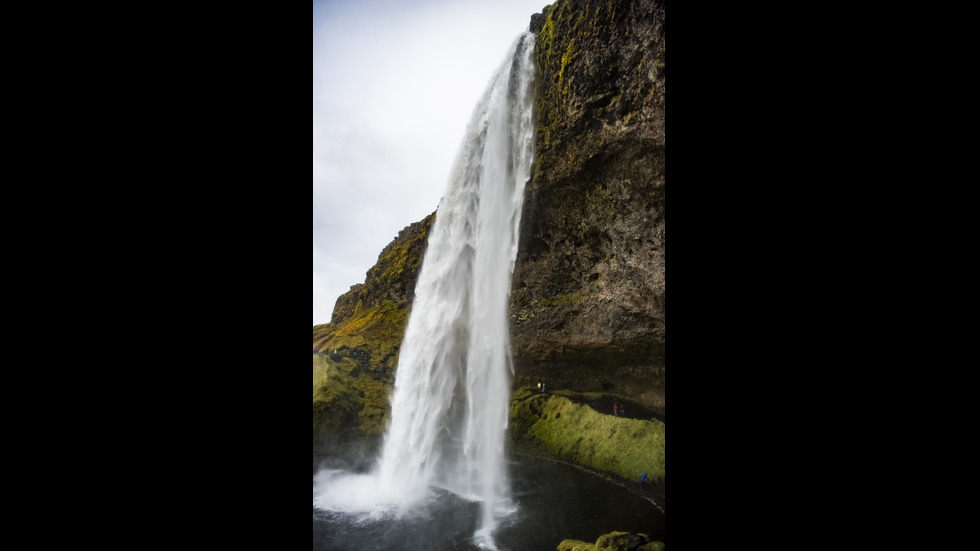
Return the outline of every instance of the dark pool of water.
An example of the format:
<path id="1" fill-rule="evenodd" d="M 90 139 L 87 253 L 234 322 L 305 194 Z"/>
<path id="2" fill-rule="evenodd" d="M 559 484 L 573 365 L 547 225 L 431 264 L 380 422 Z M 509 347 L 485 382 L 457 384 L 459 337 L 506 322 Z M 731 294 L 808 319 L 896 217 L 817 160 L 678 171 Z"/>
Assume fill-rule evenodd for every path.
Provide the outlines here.
<path id="1" fill-rule="evenodd" d="M 602 534 L 617 531 L 648 534 L 653 539 L 666 542 L 664 513 L 652 502 L 629 492 L 624 488 L 569 466 L 529 457 L 513 457 L 510 467 L 514 501 L 518 507 L 517 512 L 503 520 L 494 535 L 499 549 L 514 551 L 553 551 L 562 540 L 571 538 L 593 543 Z M 407 551 L 474 550 L 479 549 L 471 539 L 478 523 L 479 506 L 447 492 L 436 492 L 436 498 L 407 517 L 368 519 L 313 508 L 313 549 L 323 551 L 403 550 Z"/>

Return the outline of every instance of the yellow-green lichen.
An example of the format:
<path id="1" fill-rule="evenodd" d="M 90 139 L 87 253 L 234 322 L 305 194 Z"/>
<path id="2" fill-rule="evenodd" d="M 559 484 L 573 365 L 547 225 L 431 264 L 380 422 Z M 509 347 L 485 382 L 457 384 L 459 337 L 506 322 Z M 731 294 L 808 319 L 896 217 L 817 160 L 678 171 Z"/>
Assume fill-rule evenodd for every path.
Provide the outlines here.
<path id="1" fill-rule="evenodd" d="M 407 310 L 388 300 L 378 307 L 361 310 L 339 328 L 324 346 L 324 351 L 346 348 L 366 350 L 370 355 L 370 367 L 375 368 L 386 362 L 389 366 L 394 365 L 392 358 L 402 341 L 407 320 Z"/>
<path id="2" fill-rule="evenodd" d="M 382 434 L 390 418 L 389 389 L 385 383 L 362 372 L 357 361 L 347 356 L 335 362 L 328 356 L 314 355 L 313 376 L 313 434 L 314 438 L 323 433 L 331 433 L 343 429 L 356 429 L 363 435 L 377 436 Z"/>
<path id="3" fill-rule="evenodd" d="M 552 306 L 557 306 L 571 304 L 577 304 L 583 302 L 587 297 L 583 293 L 577 292 L 573 292 L 548 298 L 541 301 L 541 305 Z"/>
<path id="4" fill-rule="evenodd" d="M 594 544 L 572 539 L 564 540 L 557 547 L 557 551 L 623 551 L 629 549 L 631 544 L 635 546 L 635 539 L 647 542 L 642 545 L 634 548 L 638 551 L 662 551 L 666 548 L 664 543 L 658 541 L 650 542 L 649 537 L 644 534 L 638 534 L 634 536 L 628 532 L 612 532 L 600 536 Z"/>

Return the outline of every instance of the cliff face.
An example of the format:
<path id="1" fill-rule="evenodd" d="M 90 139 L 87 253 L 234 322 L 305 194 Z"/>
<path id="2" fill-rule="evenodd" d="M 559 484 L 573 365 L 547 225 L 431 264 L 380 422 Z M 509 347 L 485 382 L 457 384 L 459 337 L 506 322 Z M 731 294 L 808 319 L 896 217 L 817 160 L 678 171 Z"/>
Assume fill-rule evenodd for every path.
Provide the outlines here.
<path id="1" fill-rule="evenodd" d="M 435 219 L 435 212 L 421 221 L 410 225 L 399 232 L 395 239 L 385 247 L 379 255 L 377 264 L 367 271 L 365 283 L 355 285 L 336 301 L 331 323 L 337 325 L 344 323 L 362 309 L 377 307 L 390 300 L 399 307 L 407 308 L 411 306 L 418 274 L 427 242 L 428 231 Z"/>
<path id="2" fill-rule="evenodd" d="M 349 291 L 337 299 L 330 323 L 313 326 L 313 351 L 336 356 L 357 358 L 364 368 L 381 378 L 389 379 L 397 363 L 397 355 L 407 321 L 407 314 L 413 302 L 415 286 L 425 250 L 429 230 L 435 218 L 435 212 L 421 221 L 404 228 L 392 242 L 379 254 L 378 261 L 367 273 L 365 283 L 353 285 Z"/>
<path id="3" fill-rule="evenodd" d="M 515 363 L 515 387 L 544 381 L 549 388 L 566 388 L 581 392 L 601 391 L 627 396 L 642 402 L 665 405 L 665 229 L 664 0 L 560 0 L 531 17 L 531 30 L 537 34 L 536 157 L 533 175 L 526 188 L 519 247 L 511 292 L 512 350 Z M 314 326 L 314 434 L 353 425 L 366 434 L 379 434 L 388 415 L 387 390 L 392 378 L 434 214 L 404 229 L 382 252 L 365 280 L 337 299 L 331 323 Z"/>
<path id="4" fill-rule="evenodd" d="M 352 286 L 349 291 L 337 299 L 330 323 L 313 326 L 313 434 L 315 442 L 320 436 L 348 431 L 354 435 L 380 435 L 390 412 L 388 395 L 414 294 L 415 285 L 424 254 L 429 230 L 435 218 L 435 213 L 405 228 L 380 254 L 376 265 L 367 272 L 365 282 Z"/>
<path id="5" fill-rule="evenodd" d="M 511 301 L 512 339 L 518 382 L 526 384 L 542 377 L 555 387 L 613 391 L 653 401 L 664 401 L 665 355 L 665 100 L 664 2 L 660 0 L 603 1 L 561 0 L 532 17 L 531 30 L 538 35 L 535 52 L 538 69 L 536 167 L 527 188 Z"/>

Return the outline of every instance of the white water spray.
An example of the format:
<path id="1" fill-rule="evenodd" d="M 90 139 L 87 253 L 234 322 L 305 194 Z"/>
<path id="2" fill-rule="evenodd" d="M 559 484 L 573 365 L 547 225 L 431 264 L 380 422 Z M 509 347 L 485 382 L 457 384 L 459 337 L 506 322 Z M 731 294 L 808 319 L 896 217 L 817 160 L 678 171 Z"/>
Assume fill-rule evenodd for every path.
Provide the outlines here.
<path id="1" fill-rule="evenodd" d="M 482 547 L 495 548 L 491 535 L 501 517 L 511 509 L 504 448 L 512 370 L 509 353 L 508 305 L 525 185 L 529 177 L 533 153 L 532 95 L 534 34 L 525 31 L 514 43 L 506 60 L 496 72 L 473 114 L 430 234 L 401 351 L 392 400 L 392 416 L 376 470 L 368 475 L 323 474 L 315 491 L 314 505 L 324 508 L 366 512 L 397 509 L 403 512 L 431 496 L 430 487 L 439 487 L 481 503 L 481 518 L 475 539 Z"/>

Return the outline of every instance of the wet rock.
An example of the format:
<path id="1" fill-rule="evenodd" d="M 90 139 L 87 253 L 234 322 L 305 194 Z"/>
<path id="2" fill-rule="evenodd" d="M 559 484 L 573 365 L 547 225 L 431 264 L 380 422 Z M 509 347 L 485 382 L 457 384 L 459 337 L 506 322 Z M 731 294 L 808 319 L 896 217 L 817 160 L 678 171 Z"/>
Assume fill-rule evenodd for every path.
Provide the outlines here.
<path id="1" fill-rule="evenodd" d="M 512 342 L 518 384 L 527 384 L 540 377 L 551 379 L 556 386 L 588 391 L 612 390 L 635 397 L 650 391 L 662 400 L 665 388 L 665 76 L 664 3 L 659 0 L 623 2 L 560 0 L 532 19 L 532 29 L 537 29 L 536 54 L 539 82 L 535 172 L 526 189 L 519 250 L 515 266 L 510 308 L 513 330 Z"/>
<path id="2" fill-rule="evenodd" d="M 557 547 L 558 551 L 664 551 L 665 545 L 661 542 L 650 542 L 648 537 L 644 534 L 635 535 L 627 532 L 613 532 L 599 537 L 594 545 L 578 540 L 564 540 Z"/>

